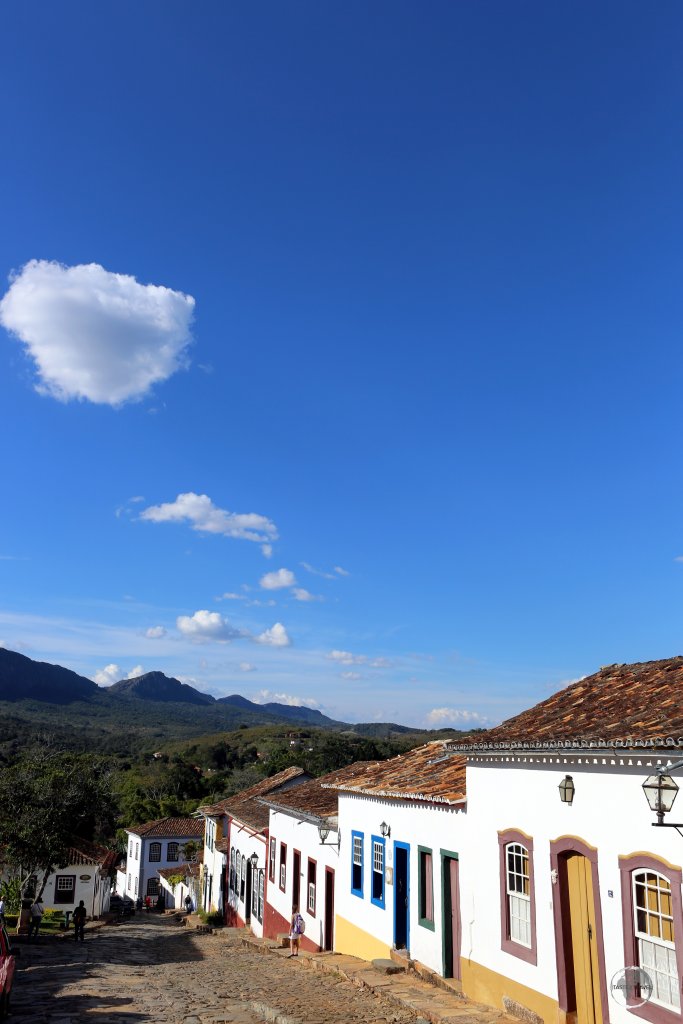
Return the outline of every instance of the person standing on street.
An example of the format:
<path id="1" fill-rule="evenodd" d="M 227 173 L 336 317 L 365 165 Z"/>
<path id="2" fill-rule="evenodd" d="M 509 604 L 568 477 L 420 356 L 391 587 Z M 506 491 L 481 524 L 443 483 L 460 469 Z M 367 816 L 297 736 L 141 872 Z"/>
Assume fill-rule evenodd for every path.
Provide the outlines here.
<path id="1" fill-rule="evenodd" d="M 0 928 L 4 924 L 4 920 L 6 907 L 5 901 L 1 895 L 0 898 Z"/>
<path id="2" fill-rule="evenodd" d="M 30 908 L 30 918 L 28 938 L 30 940 L 33 936 L 38 937 L 39 930 L 44 912 L 44 908 L 42 904 L 42 899 L 39 895 Z"/>
<path id="3" fill-rule="evenodd" d="M 80 939 L 83 943 L 84 939 L 84 929 L 86 918 L 86 912 L 83 899 L 81 900 L 78 907 L 76 907 L 73 913 L 74 931 L 74 937 L 76 942 Z"/>

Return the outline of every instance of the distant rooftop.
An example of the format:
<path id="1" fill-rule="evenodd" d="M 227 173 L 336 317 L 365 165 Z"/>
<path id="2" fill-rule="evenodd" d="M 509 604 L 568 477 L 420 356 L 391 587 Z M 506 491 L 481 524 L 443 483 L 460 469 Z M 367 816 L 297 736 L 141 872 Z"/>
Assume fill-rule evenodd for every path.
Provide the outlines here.
<path id="1" fill-rule="evenodd" d="M 435 741 L 385 761 L 371 762 L 353 780 L 341 779 L 324 785 L 342 792 L 351 792 L 393 799 L 407 799 L 439 804 L 458 804 L 464 802 L 466 797 L 465 774 L 466 758 L 448 756 L 443 741 Z"/>
<path id="2" fill-rule="evenodd" d="M 313 820 L 336 819 L 338 811 L 338 787 L 362 778 L 369 769 L 376 766 L 379 762 L 371 762 L 358 762 L 279 793 L 260 798 L 259 802 L 275 810 Z"/>
<path id="3" fill-rule="evenodd" d="M 258 799 L 279 790 L 299 778 L 306 781 L 309 777 L 302 767 L 292 766 L 242 791 L 215 804 L 200 807 L 199 811 L 206 816 L 216 816 L 229 815 L 256 831 L 262 831 L 268 828 L 269 820 L 269 812 Z"/>
<path id="4" fill-rule="evenodd" d="M 140 825 L 131 827 L 125 830 L 140 837 L 197 838 L 204 837 L 204 821 L 196 818 L 182 818 L 168 817 L 151 821 Z"/>

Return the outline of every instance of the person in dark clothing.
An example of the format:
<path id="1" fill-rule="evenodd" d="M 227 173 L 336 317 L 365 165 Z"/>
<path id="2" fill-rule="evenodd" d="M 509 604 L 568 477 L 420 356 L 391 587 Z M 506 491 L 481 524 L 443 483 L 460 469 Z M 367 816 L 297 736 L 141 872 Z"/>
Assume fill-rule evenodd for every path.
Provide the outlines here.
<path id="1" fill-rule="evenodd" d="M 74 937 L 76 942 L 80 939 L 83 943 L 84 939 L 84 929 L 86 918 L 86 911 L 83 900 L 81 900 L 78 907 L 76 907 L 73 913 L 74 931 L 75 932 Z"/>

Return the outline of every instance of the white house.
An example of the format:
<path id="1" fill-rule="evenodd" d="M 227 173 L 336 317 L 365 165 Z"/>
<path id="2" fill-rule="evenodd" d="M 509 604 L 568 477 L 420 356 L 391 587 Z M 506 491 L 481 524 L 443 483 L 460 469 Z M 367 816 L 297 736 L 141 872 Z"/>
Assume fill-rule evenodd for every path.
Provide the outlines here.
<path id="1" fill-rule="evenodd" d="M 220 806 L 227 822 L 226 829 L 221 845 L 228 859 L 227 878 L 226 923 L 232 925 L 248 925 L 255 935 L 263 936 L 263 929 L 266 891 L 266 862 L 268 843 L 269 810 L 258 800 L 276 793 L 282 793 L 307 781 L 311 777 L 298 767 L 291 767 L 221 802 Z"/>
<path id="2" fill-rule="evenodd" d="M 575 683 L 530 710 L 476 738 L 476 743 L 449 746 L 460 757 L 467 756 L 467 811 L 460 880 L 462 935 L 461 970 L 465 994 L 533 1021 L 587 1024 L 626 1024 L 636 1016 L 655 1024 L 679 1024 L 683 973 L 683 915 L 681 893 L 683 840 L 675 828 L 653 827 L 657 820 L 645 801 L 642 784 L 660 768 L 683 759 L 683 657 L 667 661 L 611 666 Z M 623 972 L 628 966 L 644 969 L 640 985 L 628 985 Z M 662 818 L 681 819 L 681 809 Z"/>
<path id="3" fill-rule="evenodd" d="M 264 935 L 272 938 L 289 931 L 293 908 L 297 907 L 307 924 L 301 947 L 310 951 L 334 949 L 335 893 L 341 858 L 337 824 L 338 802 L 336 790 L 325 788 L 327 784 L 358 776 L 367 765 L 356 764 L 347 769 L 305 782 L 285 791 L 279 790 L 259 799 L 270 809 L 268 837 L 268 867 L 266 875 L 266 897 Z"/>
<path id="4" fill-rule="evenodd" d="M 148 822 L 127 830 L 127 855 L 124 890 L 120 894 L 135 900 L 138 896 L 156 899 L 160 892 L 159 870 L 185 863 L 184 847 L 189 841 L 200 846 L 203 840 L 204 819 L 168 817 Z"/>
<path id="5" fill-rule="evenodd" d="M 112 885 L 112 878 L 117 857 L 117 853 L 97 844 L 81 840 L 75 840 L 68 852 L 68 864 L 57 869 L 49 875 L 43 891 L 42 897 L 45 909 L 60 910 L 71 913 L 82 899 L 89 918 L 97 918 L 108 911 Z"/>
<path id="6" fill-rule="evenodd" d="M 323 783 L 337 789 L 341 849 L 336 891 L 336 929 L 335 950 L 369 959 L 389 956 L 392 949 L 405 950 L 408 955 L 439 975 L 460 978 L 459 867 L 465 832 L 465 759 L 446 756 L 443 742 L 434 742 L 388 760 L 364 766 L 356 777 Z"/>
<path id="7" fill-rule="evenodd" d="M 200 882 L 201 865 L 199 861 L 201 857 L 201 853 L 199 859 L 195 862 L 160 869 L 159 872 L 161 889 L 165 897 L 165 907 L 169 909 L 186 910 L 186 897 L 190 897 L 192 910 L 196 910 L 199 904 Z"/>

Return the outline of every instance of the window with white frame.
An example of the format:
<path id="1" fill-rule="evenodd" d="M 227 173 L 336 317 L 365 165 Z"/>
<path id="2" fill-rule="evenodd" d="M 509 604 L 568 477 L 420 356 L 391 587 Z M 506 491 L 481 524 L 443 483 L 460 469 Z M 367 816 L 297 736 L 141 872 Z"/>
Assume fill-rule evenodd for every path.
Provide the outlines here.
<path id="1" fill-rule="evenodd" d="M 135 847 L 135 859 L 139 861 L 139 842 L 136 842 Z"/>
<path id="2" fill-rule="evenodd" d="M 509 939 L 530 948 L 531 944 L 531 921 L 530 888 L 529 857 L 527 849 L 520 843 L 508 843 L 505 849 L 506 861 L 506 891 L 508 907 L 508 917 Z"/>
<path id="3" fill-rule="evenodd" d="M 161 862 L 161 842 L 151 842 L 149 850 L 149 862 Z"/>
<path id="4" fill-rule="evenodd" d="M 258 911 L 257 915 L 259 922 L 263 921 L 264 900 L 265 882 L 265 870 L 259 870 L 258 885 Z"/>
<path id="5" fill-rule="evenodd" d="M 258 918 L 258 872 L 252 872 L 252 881 L 251 904 L 251 912 L 254 917 Z"/>
<path id="6" fill-rule="evenodd" d="M 242 855 L 241 862 L 241 870 L 240 893 L 240 899 L 243 903 L 245 900 L 246 874 L 246 859 L 245 855 Z"/>
<path id="7" fill-rule="evenodd" d="M 235 866 L 235 850 L 236 849 L 232 848 L 230 854 L 230 862 L 229 885 L 229 890 L 234 893 L 235 890 L 236 881 Z"/>
<path id="8" fill-rule="evenodd" d="M 385 860 L 385 841 L 374 836 L 372 838 L 372 871 L 371 894 L 371 902 L 380 907 L 384 908 Z"/>
<path id="9" fill-rule="evenodd" d="M 170 862 L 178 862 L 179 858 L 179 844 L 176 842 L 169 842 L 167 848 L 167 860 Z"/>
<path id="10" fill-rule="evenodd" d="M 276 852 L 276 839 L 271 836 L 269 847 L 269 877 L 270 881 L 275 881 Z"/>
<path id="11" fill-rule="evenodd" d="M 279 886 L 282 891 L 285 891 L 286 887 L 286 866 L 287 848 L 286 844 L 282 843 L 280 845 L 280 871 Z"/>
<path id="12" fill-rule="evenodd" d="M 129 856 L 132 860 L 133 856 L 133 848 L 134 846 L 133 841 L 131 838 L 129 845 Z"/>
<path id="13" fill-rule="evenodd" d="M 307 884 L 307 908 L 310 915 L 315 915 L 316 909 L 316 870 L 317 868 L 316 861 L 309 858 L 308 861 Z"/>
<path id="14" fill-rule="evenodd" d="M 135 896 L 139 895 L 138 894 L 138 879 L 136 876 L 134 888 Z"/>
<path id="15" fill-rule="evenodd" d="M 147 884 L 147 891 L 146 895 L 150 897 L 156 897 L 159 895 L 160 887 L 159 878 L 149 878 Z"/>
<path id="16" fill-rule="evenodd" d="M 680 989 L 676 956 L 671 883 L 665 876 L 654 871 L 642 870 L 633 873 L 633 901 L 634 925 L 639 965 L 647 972 L 653 983 L 652 1001 L 671 1009 L 680 1010 Z"/>
<path id="17" fill-rule="evenodd" d="M 352 831 L 352 858 L 351 889 L 352 893 L 360 897 L 363 897 L 363 836 L 360 832 Z"/>
<path id="18" fill-rule="evenodd" d="M 235 887 L 235 893 L 237 898 L 239 899 L 240 888 L 241 884 L 241 875 L 242 859 L 238 849 L 236 853 Z"/>
<path id="19" fill-rule="evenodd" d="M 132 877 L 130 873 L 128 875 L 128 885 L 127 887 L 129 891 L 131 889 Z"/>

